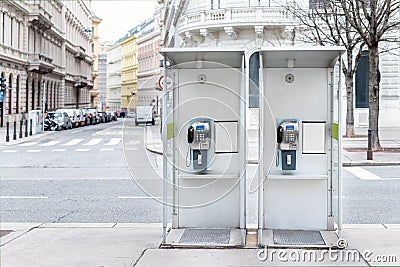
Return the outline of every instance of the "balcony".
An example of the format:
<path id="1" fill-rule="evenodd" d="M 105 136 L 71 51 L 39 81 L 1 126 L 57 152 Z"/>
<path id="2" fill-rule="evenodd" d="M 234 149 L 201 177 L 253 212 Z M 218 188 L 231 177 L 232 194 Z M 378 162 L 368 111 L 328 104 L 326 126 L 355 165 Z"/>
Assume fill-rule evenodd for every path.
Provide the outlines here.
<path id="1" fill-rule="evenodd" d="M 52 63 L 53 59 L 46 56 L 40 53 L 30 53 L 28 56 L 28 71 L 33 72 L 44 74 L 51 73 L 55 68 L 55 67 Z"/>
<path id="2" fill-rule="evenodd" d="M 88 85 L 88 82 L 86 77 L 84 76 L 79 75 L 75 75 L 73 78 L 74 82 L 74 87 L 77 88 L 82 88 Z"/>
<path id="3" fill-rule="evenodd" d="M 81 46 L 75 46 L 75 52 L 74 57 L 78 59 L 82 60 L 86 58 L 86 50 Z"/>
<path id="4" fill-rule="evenodd" d="M 28 20 L 31 24 L 44 31 L 46 31 L 50 29 L 53 25 L 51 21 L 52 15 L 48 12 L 38 3 L 34 3 L 30 5 L 30 11 L 28 16 Z"/>
<path id="5" fill-rule="evenodd" d="M 257 25 L 264 26 L 278 26 L 295 25 L 295 19 L 285 7 L 238 7 L 236 8 L 230 8 L 198 11 L 184 15 L 178 20 L 178 33 L 182 34 L 187 31 L 208 28 L 213 28 L 249 26 L 253 26 Z"/>

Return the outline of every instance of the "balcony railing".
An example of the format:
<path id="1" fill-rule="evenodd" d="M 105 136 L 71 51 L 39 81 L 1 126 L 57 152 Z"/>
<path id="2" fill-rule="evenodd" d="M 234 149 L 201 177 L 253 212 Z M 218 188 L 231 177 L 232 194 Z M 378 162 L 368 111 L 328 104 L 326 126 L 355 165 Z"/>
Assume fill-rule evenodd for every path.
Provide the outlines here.
<path id="1" fill-rule="evenodd" d="M 53 60 L 53 59 L 40 53 L 30 53 L 28 56 L 28 67 L 29 71 L 36 72 L 44 74 L 52 72 L 55 68 L 56 67 L 52 64 Z"/>
<path id="2" fill-rule="evenodd" d="M 191 29 L 213 27 L 251 25 L 294 25 L 295 19 L 288 10 L 282 7 L 239 7 L 237 8 L 229 8 L 213 10 L 205 10 L 187 14 L 181 17 L 178 22 L 178 28 L 180 32 Z"/>
<path id="3" fill-rule="evenodd" d="M 53 25 L 51 21 L 52 15 L 44 9 L 44 8 L 41 4 L 37 3 L 30 4 L 29 20 L 32 24 L 39 28 L 39 29 L 46 30 L 50 29 Z"/>

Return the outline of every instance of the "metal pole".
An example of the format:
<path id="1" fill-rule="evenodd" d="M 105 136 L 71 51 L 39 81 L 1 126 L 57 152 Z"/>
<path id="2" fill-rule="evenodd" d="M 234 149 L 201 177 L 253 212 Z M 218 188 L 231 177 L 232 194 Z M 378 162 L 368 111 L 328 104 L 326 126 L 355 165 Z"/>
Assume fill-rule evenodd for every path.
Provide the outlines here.
<path id="1" fill-rule="evenodd" d="M 25 119 L 25 137 L 28 137 L 28 121 L 29 120 Z"/>
<path id="2" fill-rule="evenodd" d="M 29 135 L 32 136 L 32 130 L 33 124 L 32 126 L 33 122 L 31 118 L 30 121 L 30 131 Z"/>
<path id="3" fill-rule="evenodd" d="M 6 142 L 9 142 L 9 123 L 7 120 L 6 125 Z"/>
<path id="4" fill-rule="evenodd" d="M 368 143 L 367 156 L 367 160 L 373 160 L 372 142 L 372 130 L 370 129 L 368 129 Z"/>
<path id="5" fill-rule="evenodd" d="M 13 140 L 17 140 L 16 139 L 17 134 L 16 136 L 16 130 L 17 124 L 16 126 L 16 121 L 14 121 L 13 124 L 14 128 L 13 129 Z"/>
<path id="6" fill-rule="evenodd" d="M 20 138 L 24 137 L 23 136 L 23 121 L 21 118 L 20 123 L 19 139 Z"/>
<path id="7" fill-rule="evenodd" d="M 167 131 L 166 127 L 167 127 L 166 123 L 167 117 L 167 96 L 168 98 L 167 91 L 167 65 L 166 63 L 168 58 L 164 57 L 164 86 L 163 90 L 164 94 L 163 93 L 162 112 L 162 125 L 163 129 L 162 132 L 163 154 L 163 234 L 162 243 L 164 244 L 166 243 L 167 227 L 167 190 L 168 182 L 167 184 L 168 170 L 168 162 L 166 150 L 167 148 Z"/>
<path id="8" fill-rule="evenodd" d="M 45 84 L 47 83 L 43 82 L 43 91 L 42 106 L 42 113 L 43 111 L 42 118 L 42 132 L 44 132 L 44 128 L 45 114 L 45 109 L 46 93 L 46 88 Z"/>

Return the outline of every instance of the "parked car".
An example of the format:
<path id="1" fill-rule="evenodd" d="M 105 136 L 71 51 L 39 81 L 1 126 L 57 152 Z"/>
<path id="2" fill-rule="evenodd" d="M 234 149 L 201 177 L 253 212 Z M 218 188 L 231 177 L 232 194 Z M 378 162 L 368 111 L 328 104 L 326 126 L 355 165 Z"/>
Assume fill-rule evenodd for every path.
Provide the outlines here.
<path id="1" fill-rule="evenodd" d="M 68 113 L 64 112 L 57 111 L 55 112 L 48 112 L 48 114 L 47 115 L 54 118 L 59 126 L 60 127 L 63 129 L 72 129 L 73 127 L 73 125 Z"/>
<path id="2" fill-rule="evenodd" d="M 79 126 L 85 126 L 86 124 L 86 119 L 83 113 L 82 109 L 75 109 L 75 112 L 77 116 L 77 120 L 79 124 Z"/>
<path id="3" fill-rule="evenodd" d="M 55 116 L 55 112 L 48 112 L 44 121 L 44 130 L 47 131 L 55 131 L 60 130 L 62 129 L 57 118 Z"/>
<path id="4" fill-rule="evenodd" d="M 109 113 L 105 112 L 101 112 L 101 113 L 105 118 L 105 122 L 110 122 L 111 120 L 111 115 Z"/>
<path id="5" fill-rule="evenodd" d="M 99 123 L 100 119 L 97 113 L 97 110 L 93 108 L 84 108 L 86 109 L 82 109 L 85 114 L 88 118 L 89 125 L 90 124 L 95 124 Z"/>
<path id="6" fill-rule="evenodd" d="M 80 126 L 80 122 L 79 121 L 78 116 L 75 109 L 57 109 L 56 112 L 60 112 L 64 113 L 64 112 L 68 114 L 69 118 L 71 119 L 72 125 L 75 128 Z"/>
<path id="7" fill-rule="evenodd" d="M 105 117 L 104 112 L 97 112 L 98 118 L 99 118 L 99 122 L 103 123 L 107 121 L 106 119 L 106 115 Z"/>
<path id="8" fill-rule="evenodd" d="M 106 111 L 106 112 L 109 116 L 111 121 L 117 121 L 117 112 L 110 111 Z"/>
<path id="9" fill-rule="evenodd" d="M 126 114 L 126 118 L 136 118 L 136 113 L 134 112 L 127 112 Z"/>

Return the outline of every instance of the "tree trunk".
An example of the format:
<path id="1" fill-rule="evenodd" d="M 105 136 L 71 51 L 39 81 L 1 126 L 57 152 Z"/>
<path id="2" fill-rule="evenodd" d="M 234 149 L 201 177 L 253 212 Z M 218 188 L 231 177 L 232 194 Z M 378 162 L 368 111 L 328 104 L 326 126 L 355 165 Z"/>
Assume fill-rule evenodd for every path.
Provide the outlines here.
<path id="1" fill-rule="evenodd" d="M 345 78 L 346 90 L 347 102 L 346 123 L 346 137 L 353 137 L 355 136 L 354 125 L 354 111 L 353 104 L 354 100 L 353 85 L 353 75 L 352 75 L 347 72 Z"/>
<path id="2" fill-rule="evenodd" d="M 369 127 L 371 131 L 372 150 L 382 150 L 380 143 L 378 132 L 379 112 L 379 85 L 380 81 L 379 62 L 379 57 L 378 44 L 375 46 L 369 47 Z"/>

